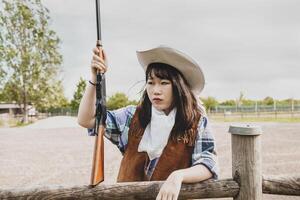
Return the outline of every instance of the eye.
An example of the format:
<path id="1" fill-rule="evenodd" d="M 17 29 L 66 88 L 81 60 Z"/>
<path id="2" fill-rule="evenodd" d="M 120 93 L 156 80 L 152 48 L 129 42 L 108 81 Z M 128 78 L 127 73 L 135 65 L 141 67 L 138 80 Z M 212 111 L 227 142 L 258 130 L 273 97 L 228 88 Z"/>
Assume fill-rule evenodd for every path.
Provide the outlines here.
<path id="1" fill-rule="evenodd" d="M 148 85 L 152 85 L 153 83 L 153 81 L 148 80 L 147 83 Z"/>
<path id="2" fill-rule="evenodd" d="M 162 81 L 161 83 L 162 85 L 166 85 L 170 84 L 170 81 Z"/>

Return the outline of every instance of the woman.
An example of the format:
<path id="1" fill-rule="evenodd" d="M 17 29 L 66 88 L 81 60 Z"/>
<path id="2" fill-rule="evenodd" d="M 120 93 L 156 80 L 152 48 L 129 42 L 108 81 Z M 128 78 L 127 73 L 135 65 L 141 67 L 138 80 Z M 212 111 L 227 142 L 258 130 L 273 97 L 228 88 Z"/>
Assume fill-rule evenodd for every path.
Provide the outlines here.
<path id="1" fill-rule="evenodd" d="M 192 183 L 202 181 L 211 178 L 217 179 L 218 175 L 218 171 L 214 139 L 209 129 L 208 122 L 205 112 L 199 101 L 198 96 L 204 86 L 204 77 L 202 71 L 195 61 L 181 52 L 171 48 L 162 46 L 145 51 L 137 52 L 138 59 L 145 71 L 146 87 L 138 106 L 129 106 L 113 111 L 107 111 L 107 121 L 105 137 L 117 145 L 123 155 L 118 176 L 118 182 L 130 181 L 165 180 L 156 199 L 177 199 L 182 183 Z M 99 50 L 95 47 L 91 66 L 92 72 L 92 77 L 80 104 L 78 118 L 79 124 L 89 129 L 90 136 L 93 132 L 91 128 L 94 126 L 95 100 L 95 89 L 96 71 L 99 70 L 104 74 L 107 69 L 105 58 L 99 57 Z"/>

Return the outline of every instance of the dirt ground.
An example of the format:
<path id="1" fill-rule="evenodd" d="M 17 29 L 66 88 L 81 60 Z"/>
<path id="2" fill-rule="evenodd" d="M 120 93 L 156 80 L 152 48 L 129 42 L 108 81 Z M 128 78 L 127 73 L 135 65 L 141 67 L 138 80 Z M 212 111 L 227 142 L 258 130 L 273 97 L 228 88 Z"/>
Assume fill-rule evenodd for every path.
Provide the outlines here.
<path id="1" fill-rule="evenodd" d="M 94 138 L 87 136 L 87 130 L 76 125 L 76 119 L 69 117 L 54 117 L 39 121 L 34 124 L 27 127 L 17 128 L 0 128 L 0 189 L 26 189 L 38 187 L 74 186 L 85 185 L 89 184 Z M 263 131 L 262 137 L 263 167 L 263 174 L 268 175 L 285 175 L 290 176 L 295 175 L 300 176 L 300 123 L 250 123 L 261 126 Z M 229 126 L 235 123 L 219 123 L 211 122 L 212 128 L 216 139 L 220 170 L 220 178 L 227 178 L 231 177 L 231 152 L 230 135 L 228 131 Z M 121 155 L 116 147 L 105 139 L 105 183 L 114 183 L 116 178 L 121 158 Z M 282 199 L 290 200 L 300 199 L 300 197 L 293 197 L 269 195 L 264 195 L 264 199 L 273 199 L 277 200 Z"/>

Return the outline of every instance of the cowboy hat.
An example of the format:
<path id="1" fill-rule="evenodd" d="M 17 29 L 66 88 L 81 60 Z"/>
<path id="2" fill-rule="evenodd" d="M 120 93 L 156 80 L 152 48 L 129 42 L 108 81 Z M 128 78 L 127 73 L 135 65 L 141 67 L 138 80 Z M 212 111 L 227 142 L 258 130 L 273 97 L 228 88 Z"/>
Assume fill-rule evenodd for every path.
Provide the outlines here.
<path id="1" fill-rule="evenodd" d="M 145 71 L 150 63 L 162 63 L 170 65 L 180 71 L 183 75 L 186 80 L 189 84 L 191 89 L 194 94 L 199 95 L 203 89 L 205 84 L 205 80 L 204 75 L 200 67 L 193 59 L 181 52 L 175 49 L 165 46 L 161 46 L 151 49 L 144 51 L 136 51 L 139 63 L 140 63 Z"/>

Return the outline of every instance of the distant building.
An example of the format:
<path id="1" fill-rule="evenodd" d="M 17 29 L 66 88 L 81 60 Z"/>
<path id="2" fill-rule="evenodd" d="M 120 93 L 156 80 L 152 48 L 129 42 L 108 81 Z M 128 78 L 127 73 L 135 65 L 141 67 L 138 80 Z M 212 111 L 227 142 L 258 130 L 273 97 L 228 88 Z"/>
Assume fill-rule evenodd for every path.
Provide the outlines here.
<path id="1" fill-rule="evenodd" d="M 17 104 L 13 103 L 0 103 L 0 114 L 7 114 L 11 115 L 20 114 L 22 113 L 22 107 Z M 32 105 L 28 105 L 28 111 L 29 115 L 36 115 L 36 111 L 34 107 Z"/>

